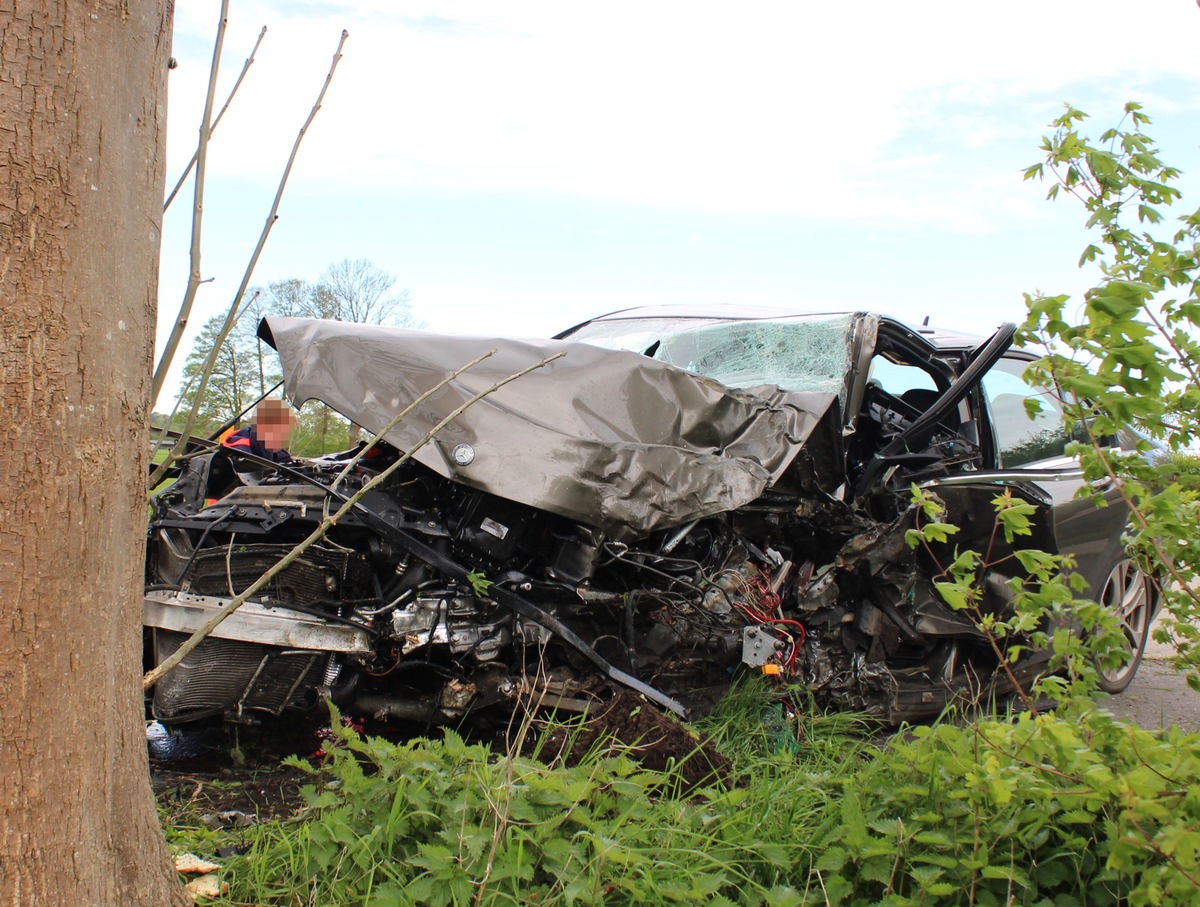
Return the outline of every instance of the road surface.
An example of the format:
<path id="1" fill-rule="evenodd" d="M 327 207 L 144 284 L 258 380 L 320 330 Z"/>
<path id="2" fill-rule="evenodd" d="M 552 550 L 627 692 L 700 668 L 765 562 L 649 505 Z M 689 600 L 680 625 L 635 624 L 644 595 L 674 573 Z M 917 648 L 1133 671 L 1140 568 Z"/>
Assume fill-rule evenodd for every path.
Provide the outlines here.
<path id="1" fill-rule="evenodd" d="M 1146 728 L 1176 725 L 1188 733 L 1200 733 L 1200 692 L 1190 689 L 1183 676 L 1173 670 L 1170 659 L 1175 652 L 1169 646 L 1152 641 L 1148 643 L 1143 660 L 1133 681 L 1123 694 L 1101 698 L 1101 704 L 1119 717 L 1132 720 Z"/>

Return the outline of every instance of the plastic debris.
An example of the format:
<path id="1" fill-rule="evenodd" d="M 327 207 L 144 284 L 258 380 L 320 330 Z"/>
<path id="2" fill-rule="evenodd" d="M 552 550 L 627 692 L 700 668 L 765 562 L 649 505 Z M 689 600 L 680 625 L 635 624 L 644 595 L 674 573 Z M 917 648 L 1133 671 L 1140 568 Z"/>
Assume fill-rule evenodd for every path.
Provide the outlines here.
<path id="1" fill-rule="evenodd" d="M 212 863 L 204 860 L 191 853 L 184 853 L 175 856 L 174 860 L 176 871 L 185 874 L 204 874 L 211 873 L 221 868 L 218 864 Z"/>

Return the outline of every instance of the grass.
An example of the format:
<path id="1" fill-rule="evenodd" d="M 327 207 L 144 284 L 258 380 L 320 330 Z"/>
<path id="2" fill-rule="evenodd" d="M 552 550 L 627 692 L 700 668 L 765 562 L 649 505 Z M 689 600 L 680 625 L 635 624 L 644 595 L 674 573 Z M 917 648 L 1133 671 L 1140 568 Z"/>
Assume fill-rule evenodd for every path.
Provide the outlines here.
<path id="1" fill-rule="evenodd" d="M 876 745 L 866 739 L 873 727 L 850 715 L 822 715 L 760 682 L 740 686 L 698 727 L 731 761 L 725 777 L 700 788 L 686 788 L 676 768 L 649 772 L 636 761 L 637 744 L 593 748 L 579 764 L 548 766 L 531 758 L 466 742 L 456 734 L 398 744 L 341 730 L 321 766 L 294 761 L 312 773 L 302 815 L 237 832 L 246 852 L 225 861 L 224 905 L 510 905 L 624 904 L 917 905 L 1192 904 L 1200 888 L 1200 736 L 1142 730 L 1080 703 L 1058 716 L 1022 714 L 1010 718 L 918 727 Z M 166 831 L 171 845 L 211 858 L 222 845 L 220 837 L 181 822 Z"/>
<path id="2" fill-rule="evenodd" d="M 727 780 L 682 794 L 672 771 L 648 772 L 635 761 L 635 747 L 596 748 L 577 765 L 551 767 L 533 759 L 469 744 L 450 731 L 443 739 L 395 744 L 342 731 L 306 794 L 308 812 L 298 821 L 268 823 L 252 831 L 248 853 L 228 862 L 225 873 L 230 889 L 221 903 L 356 905 L 408 904 L 739 903 L 803 903 L 805 893 L 792 885 L 817 858 L 810 844 L 817 825 L 865 748 L 856 722 L 841 715 L 798 718 L 765 698 L 761 687 L 743 688 L 697 729 L 718 739 L 733 763 Z M 176 825 L 167 832 L 174 848 L 200 848 L 209 857 L 220 843 Z"/>

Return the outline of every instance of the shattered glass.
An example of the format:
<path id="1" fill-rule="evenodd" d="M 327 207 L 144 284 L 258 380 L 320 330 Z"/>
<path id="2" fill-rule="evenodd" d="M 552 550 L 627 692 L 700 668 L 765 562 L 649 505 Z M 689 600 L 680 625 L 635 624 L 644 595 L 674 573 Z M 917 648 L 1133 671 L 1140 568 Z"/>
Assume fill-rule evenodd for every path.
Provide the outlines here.
<path id="1" fill-rule="evenodd" d="M 789 390 L 835 393 L 844 401 L 844 383 L 850 368 L 853 315 L 844 315 L 827 318 L 798 321 L 745 321 L 711 325 L 672 335 L 663 339 L 655 355 L 657 359 L 712 378 L 727 386 L 745 388 L 769 384 Z"/>
<path id="2" fill-rule="evenodd" d="M 733 321 L 689 318 L 618 319 L 594 322 L 571 335 L 571 339 L 607 348 L 639 352 L 664 362 L 713 379 L 729 387 L 744 389 L 772 384 L 787 390 L 837 394 L 844 406 L 846 377 L 850 372 L 856 314 Z"/>

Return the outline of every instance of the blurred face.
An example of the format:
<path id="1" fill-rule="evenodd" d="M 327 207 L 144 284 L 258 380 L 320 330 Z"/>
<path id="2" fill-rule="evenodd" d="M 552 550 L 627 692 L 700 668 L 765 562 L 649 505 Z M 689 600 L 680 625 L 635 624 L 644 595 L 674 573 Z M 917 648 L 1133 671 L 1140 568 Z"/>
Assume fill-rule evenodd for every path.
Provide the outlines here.
<path id="1" fill-rule="evenodd" d="M 288 444 L 294 423 L 294 416 L 290 408 L 280 400 L 264 400 L 256 410 L 254 420 L 255 434 L 259 442 L 267 449 L 272 451 L 285 450 Z"/>

